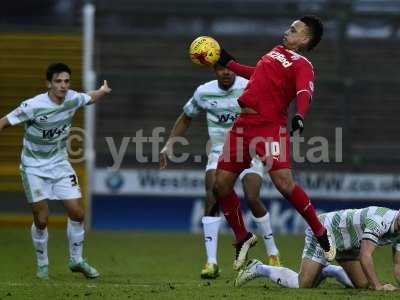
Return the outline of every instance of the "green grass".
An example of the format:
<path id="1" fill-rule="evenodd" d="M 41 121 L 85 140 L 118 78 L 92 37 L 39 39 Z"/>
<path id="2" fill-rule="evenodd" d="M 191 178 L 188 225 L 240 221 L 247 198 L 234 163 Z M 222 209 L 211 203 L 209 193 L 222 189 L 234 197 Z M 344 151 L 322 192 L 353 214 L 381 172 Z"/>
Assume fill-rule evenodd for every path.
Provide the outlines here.
<path id="1" fill-rule="evenodd" d="M 398 299 L 400 292 L 384 292 L 360 291 L 342 288 L 339 284 L 333 281 L 328 281 L 319 288 L 312 290 L 297 290 L 281 288 L 270 282 L 258 279 L 241 288 L 233 288 L 233 281 L 235 274 L 231 267 L 233 258 L 232 236 L 220 236 L 219 263 L 222 270 L 221 277 L 213 281 L 199 279 L 200 270 L 204 262 L 204 248 L 201 236 L 181 233 L 106 232 L 90 232 L 85 243 L 85 256 L 103 275 L 97 280 L 87 280 L 79 274 L 71 273 L 67 267 L 68 250 L 65 231 L 50 230 L 49 251 L 51 279 L 46 283 L 35 279 L 35 259 L 29 229 L 19 230 L 0 229 L 0 299 L 153 299 L 244 299 L 353 299 Z M 284 264 L 294 270 L 298 270 L 303 244 L 303 237 L 282 236 L 277 238 Z M 380 278 L 384 281 L 393 282 L 390 248 L 377 250 L 376 261 Z M 265 259 L 263 244 L 259 243 L 250 253 L 251 257 Z"/>

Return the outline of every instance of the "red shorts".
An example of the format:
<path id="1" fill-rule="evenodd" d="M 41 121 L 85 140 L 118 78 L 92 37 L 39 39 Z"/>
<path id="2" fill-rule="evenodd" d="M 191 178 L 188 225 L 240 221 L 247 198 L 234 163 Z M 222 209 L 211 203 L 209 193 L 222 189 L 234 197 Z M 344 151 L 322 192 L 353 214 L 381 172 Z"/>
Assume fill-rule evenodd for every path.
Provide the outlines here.
<path id="1" fill-rule="evenodd" d="M 245 114 L 241 113 L 229 132 L 224 145 L 223 151 L 219 159 L 217 168 L 239 174 L 245 169 L 249 168 L 252 158 L 257 154 L 266 167 L 267 171 L 273 171 L 281 169 L 291 168 L 290 157 L 290 140 L 287 128 L 277 124 L 268 123 L 257 114 Z"/>

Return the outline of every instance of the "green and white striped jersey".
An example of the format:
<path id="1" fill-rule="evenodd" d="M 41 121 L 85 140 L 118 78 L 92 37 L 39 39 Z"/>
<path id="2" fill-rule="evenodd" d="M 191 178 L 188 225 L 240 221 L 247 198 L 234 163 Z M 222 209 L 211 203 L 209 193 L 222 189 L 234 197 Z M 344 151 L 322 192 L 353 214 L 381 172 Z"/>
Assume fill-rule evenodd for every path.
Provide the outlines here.
<path id="1" fill-rule="evenodd" d="M 319 217 L 321 221 L 325 226 L 332 233 L 336 243 L 337 250 L 340 251 L 360 248 L 361 239 L 368 239 L 380 246 L 389 244 L 393 244 L 396 250 L 400 251 L 400 232 L 394 232 L 394 224 L 399 211 L 389 209 L 382 207 L 371 206 L 361 209 L 348 209 L 321 214 Z"/>
<path id="2" fill-rule="evenodd" d="M 207 111 L 206 112 L 208 131 L 211 142 L 211 152 L 218 153 L 222 152 L 222 149 L 224 144 L 227 131 L 231 128 L 240 111 L 240 107 L 237 100 L 242 93 L 247 84 L 248 81 L 242 77 L 236 76 L 235 81 L 229 90 L 226 91 L 219 88 L 218 81 L 216 80 L 211 81 L 199 86 L 194 93 L 191 99 L 187 102 L 183 108 L 184 113 L 191 118 L 197 116 L 201 110 Z"/>
<path id="3" fill-rule="evenodd" d="M 67 142 L 73 116 L 78 108 L 89 103 L 91 99 L 89 95 L 70 90 L 66 94 L 63 104 L 58 105 L 49 98 L 48 93 L 44 93 L 22 102 L 20 106 L 7 115 L 7 119 L 11 125 L 25 123 L 25 132 L 23 140 L 23 145 L 21 157 L 21 168 L 34 168 L 49 167 L 68 161 Z"/>

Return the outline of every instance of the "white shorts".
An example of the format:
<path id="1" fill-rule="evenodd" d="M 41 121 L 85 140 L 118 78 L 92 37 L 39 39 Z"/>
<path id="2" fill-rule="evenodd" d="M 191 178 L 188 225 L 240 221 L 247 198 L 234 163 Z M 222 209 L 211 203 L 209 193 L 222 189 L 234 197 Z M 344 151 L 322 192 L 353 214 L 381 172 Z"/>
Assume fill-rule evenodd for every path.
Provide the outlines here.
<path id="1" fill-rule="evenodd" d="M 324 255 L 324 251 L 319 244 L 312 231 L 308 226 L 305 231 L 305 242 L 303 251 L 302 258 L 307 258 L 313 261 L 318 263 L 323 266 L 326 266 L 330 263 L 326 259 Z M 360 248 L 354 248 L 350 249 L 341 250 L 337 249 L 337 252 L 335 257 L 336 261 L 355 261 L 359 260 L 360 254 Z"/>
<path id="2" fill-rule="evenodd" d="M 329 264 L 324 255 L 324 251 L 323 250 L 316 239 L 313 233 L 309 227 L 307 227 L 305 231 L 305 242 L 303 251 L 302 258 L 307 258 L 323 266 L 327 266 Z"/>
<path id="3" fill-rule="evenodd" d="M 263 178 L 264 172 L 264 166 L 260 159 L 258 157 L 254 157 L 251 162 L 251 164 L 250 168 L 243 170 L 241 174 L 239 175 L 239 179 L 242 180 L 243 179 L 245 175 L 252 173 L 258 174 L 261 178 Z M 208 160 L 206 168 L 206 172 L 210 170 L 215 170 L 217 169 L 218 161 L 220 155 L 216 153 L 210 153 L 208 156 Z"/>
<path id="4" fill-rule="evenodd" d="M 82 198 L 80 188 L 76 174 L 72 167 L 69 163 L 63 163 L 63 164 L 55 166 L 49 170 L 49 169 L 44 172 L 44 170 L 39 168 L 25 167 L 20 168 L 22 180 L 28 202 L 29 203 L 35 203 L 45 199 L 50 200 L 64 200 L 77 199 Z"/>

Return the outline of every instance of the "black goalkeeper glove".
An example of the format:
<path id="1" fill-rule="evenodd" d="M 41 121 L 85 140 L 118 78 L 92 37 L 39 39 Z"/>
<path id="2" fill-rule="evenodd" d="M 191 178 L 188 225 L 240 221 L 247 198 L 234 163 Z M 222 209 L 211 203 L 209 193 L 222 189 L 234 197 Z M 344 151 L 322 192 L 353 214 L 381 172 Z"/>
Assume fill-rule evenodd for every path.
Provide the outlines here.
<path id="1" fill-rule="evenodd" d="M 303 117 L 299 115 L 295 115 L 292 120 L 292 129 L 290 133 L 291 137 L 295 131 L 299 130 L 300 135 L 303 132 L 304 128 L 304 121 Z"/>
<path id="2" fill-rule="evenodd" d="M 219 61 L 218 59 L 217 64 L 222 65 L 220 66 L 226 67 L 231 60 L 235 60 L 235 58 L 231 55 L 224 49 L 221 49 Z"/>

